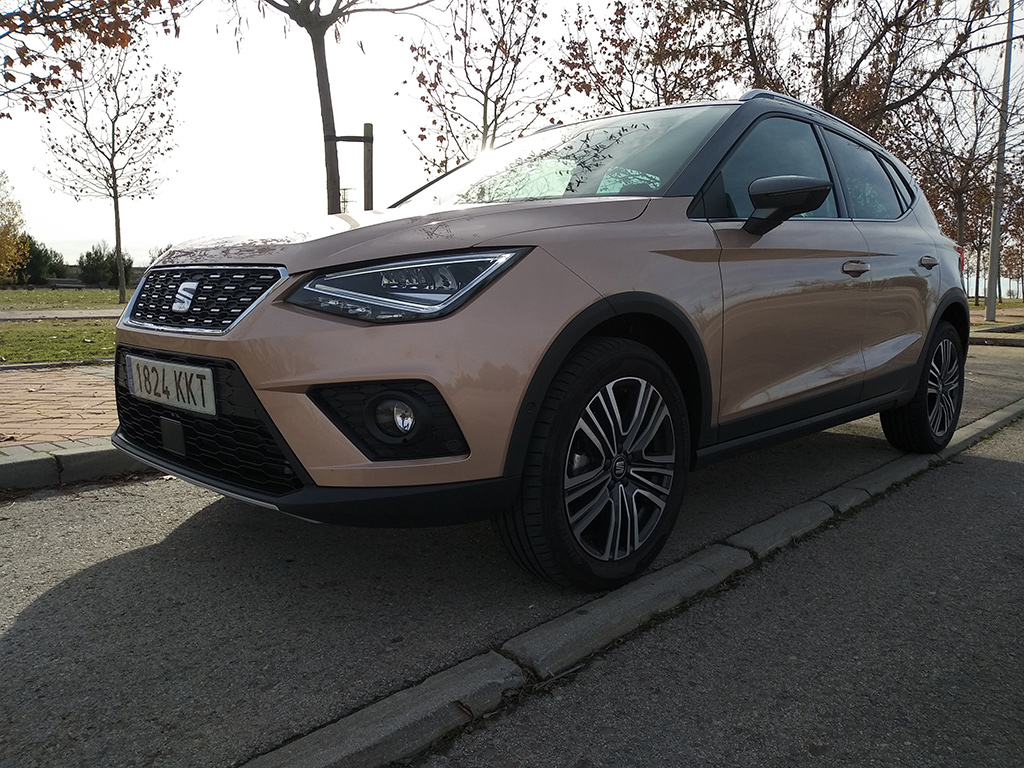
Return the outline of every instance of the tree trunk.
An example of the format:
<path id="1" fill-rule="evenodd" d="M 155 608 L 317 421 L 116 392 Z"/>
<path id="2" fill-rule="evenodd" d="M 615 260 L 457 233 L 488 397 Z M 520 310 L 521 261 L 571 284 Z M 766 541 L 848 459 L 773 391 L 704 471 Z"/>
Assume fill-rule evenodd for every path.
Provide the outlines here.
<path id="1" fill-rule="evenodd" d="M 336 214 L 341 212 L 340 177 L 334 116 L 326 58 L 326 45 L 325 40 L 327 29 L 304 27 L 310 37 L 313 51 L 323 130 L 327 189 L 327 214 Z"/>
<path id="2" fill-rule="evenodd" d="M 976 252 L 977 256 L 976 261 L 975 288 L 975 305 L 976 307 L 980 306 L 980 299 L 979 301 L 980 289 L 981 263 L 981 256 L 982 250 L 980 244 L 979 245 Z"/>
<path id="3" fill-rule="evenodd" d="M 954 205 L 957 228 L 957 245 L 964 247 L 966 238 L 966 225 L 965 220 L 966 216 L 965 212 L 966 204 L 962 193 L 958 193 L 955 198 Z"/>
<path id="4" fill-rule="evenodd" d="M 115 267 L 117 274 L 119 304 L 126 304 L 126 286 L 120 221 L 119 198 L 119 192 L 116 173 L 112 166 L 111 170 L 112 176 L 111 193 L 114 210 L 115 238 Z"/>

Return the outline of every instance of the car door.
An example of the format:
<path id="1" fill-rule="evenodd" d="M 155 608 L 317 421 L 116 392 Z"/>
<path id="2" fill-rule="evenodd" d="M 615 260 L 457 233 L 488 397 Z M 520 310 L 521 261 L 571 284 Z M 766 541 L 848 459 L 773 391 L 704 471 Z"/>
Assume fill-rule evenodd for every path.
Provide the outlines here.
<path id="1" fill-rule="evenodd" d="M 865 261 L 870 268 L 871 292 L 864 328 L 865 381 L 864 398 L 879 396 L 900 388 L 906 381 L 908 371 L 914 369 L 921 355 L 939 291 L 940 273 L 935 242 L 920 224 L 911 207 L 913 191 L 888 159 L 848 137 L 826 130 L 826 141 L 842 180 L 847 209 L 866 241 L 870 254 Z"/>
<path id="2" fill-rule="evenodd" d="M 754 124 L 731 151 L 704 190 L 704 210 L 717 235 L 722 249 L 720 263 L 723 292 L 723 342 L 720 396 L 718 406 L 719 440 L 726 441 L 765 431 L 847 406 L 859 400 L 865 365 L 861 350 L 870 280 L 863 267 L 868 247 L 859 229 L 849 219 L 840 219 L 834 192 L 818 210 L 790 219 L 763 236 L 752 235 L 742 228 L 753 207 L 747 190 L 754 179 L 783 175 L 796 175 L 832 180 L 818 137 L 810 122 L 771 115 Z"/>

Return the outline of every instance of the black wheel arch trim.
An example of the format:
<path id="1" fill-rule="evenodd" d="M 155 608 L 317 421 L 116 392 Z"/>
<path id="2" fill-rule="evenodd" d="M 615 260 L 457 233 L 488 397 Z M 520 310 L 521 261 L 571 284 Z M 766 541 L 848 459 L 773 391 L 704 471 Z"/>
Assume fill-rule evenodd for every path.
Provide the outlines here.
<path id="1" fill-rule="evenodd" d="M 712 438 L 711 417 L 712 391 L 710 370 L 700 337 L 693 323 L 681 309 L 663 297 L 643 292 L 630 292 L 602 298 L 578 314 L 551 343 L 536 369 L 522 401 L 507 450 L 504 472 L 505 477 L 521 476 L 529 442 L 541 404 L 559 369 L 581 343 L 604 324 L 633 315 L 659 320 L 669 325 L 680 338 L 680 352 L 692 358 L 699 390 L 699 424 L 690 423 L 691 441 L 694 448 Z M 645 339 L 626 335 L 642 344 Z M 684 382 L 679 381 L 685 392 Z"/>
<path id="2" fill-rule="evenodd" d="M 935 312 L 932 316 L 932 325 L 929 329 L 915 369 L 916 374 L 913 379 L 915 383 L 920 381 L 930 360 L 928 353 L 939 330 L 939 324 L 944 321 L 948 323 L 947 315 L 951 308 L 957 307 L 964 313 L 957 319 L 964 325 L 950 324 L 960 337 L 964 355 L 961 359 L 961 366 L 967 358 L 967 353 L 971 338 L 971 310 L 964 291 L 953 288 L 944 294 L 935 308 Z M 899 401 L 900 406 L 910 399 L 916 390 L 914 385 Z"/>
<path id="3" fill-rule="evenodd" d="M 970 313 L 969 306 L 966 296 L 962 290 L 954 288 L 944 294 L 937 305 L 918 364 L 918 374 L 922 372 L 924 366 L 928 364 L 928 351 L 941 321 L 946 320 L 952 307 L 958 307 L 962 313 L 957 322 L 951 323 L 960 336 L 962 344 L 962 352 L 965 360 L 968 351 L 970 331 Z"/>
<path id="4" fill-rule="evenodd" d="M 964 354 L 966 354 L 969 342 L 970 312 L 968 301 L 966 295 L 962 289 L 954 288 L 944 294 L 937 307 L 934 321 L 928 337 L 929 343 L 936 330 L 938 321 L 945 317 L 952 306 L 959 306 L 962 312 L 963 328 L 954 326 L 960 334 L 963 344 Z"/>

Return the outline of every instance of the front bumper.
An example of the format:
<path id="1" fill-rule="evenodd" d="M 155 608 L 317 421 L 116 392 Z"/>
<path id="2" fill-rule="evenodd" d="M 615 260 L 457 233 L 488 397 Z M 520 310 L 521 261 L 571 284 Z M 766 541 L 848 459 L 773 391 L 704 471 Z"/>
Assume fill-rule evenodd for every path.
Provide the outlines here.
<path id="1" fill-rule="evenodd" d="M 460 524 L 485 519 L 514 502 L 520 484 L 520 477 L 507 477 L 447 484 L 418 486 L 341 488 L 306 485 L 282 495 L 267 494 L 210 477 L 191 468 L 139 447 L 126 438 L 119 427 L 112 438 L 113 445 L 136 459 L 195 484 L 233 498 L 315 522 L 364 527 L 416 527 Z"/>
<path id="2" fill-rule="evenodd" d="M 120 345 L 117 352 L 115 385 L 120 425 L 111 442 L 129 455 L 160 470 L 231 497 L 312 521 L 359 526 L 386 527 L 407 527 L 454 524 L 480 520 L 514 501 L 520 478 L 508 477 L 436 484 L 387 487 L 326 487 L 316 485 L 284 440 L 241 371 L 231 360 L 168 354 Z M 200 365 L 212 370 L 219 411 L 213 419 L 135 398 L 128 391 L 124 359 L 128 353 L 146 355 L 170 362 Z M 175 430 L 180 449 L 169 448 L 166 431 Z"/>

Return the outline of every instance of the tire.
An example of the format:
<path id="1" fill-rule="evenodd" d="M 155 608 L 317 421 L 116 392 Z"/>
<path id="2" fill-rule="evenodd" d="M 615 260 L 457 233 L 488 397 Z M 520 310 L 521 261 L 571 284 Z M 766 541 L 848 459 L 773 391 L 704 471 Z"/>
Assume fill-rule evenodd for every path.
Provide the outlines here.
<path id="1" fill-rule="evenodd" d="M 900 450 L 917 453 L 933 453 L 942 449 L 949 443 L 956 428 L 962 403 L 965 357 L 961 338 L 952 325 L 943 321 L 938 326 L 927 351 L 926 362 L 914 397 L 908 404 L 879 414 L 883 431 L 890 444 Z"/>
<path id="2" fill-rule="evenodd" d="M 496 518 L 498 534 L 514 559 L 528 571 L 559 584 L 591 591 L 612 589 L 631 580 L 646 569 L 664 546 L 678 516 L 690 457 L 688 417 L 681 389 L 665 362 L 649 348 L 628 340 L 604 338 L 590 341 L 572 355 L 554 379 L 540 409 L 528 450 L 517 504 Z"/>

